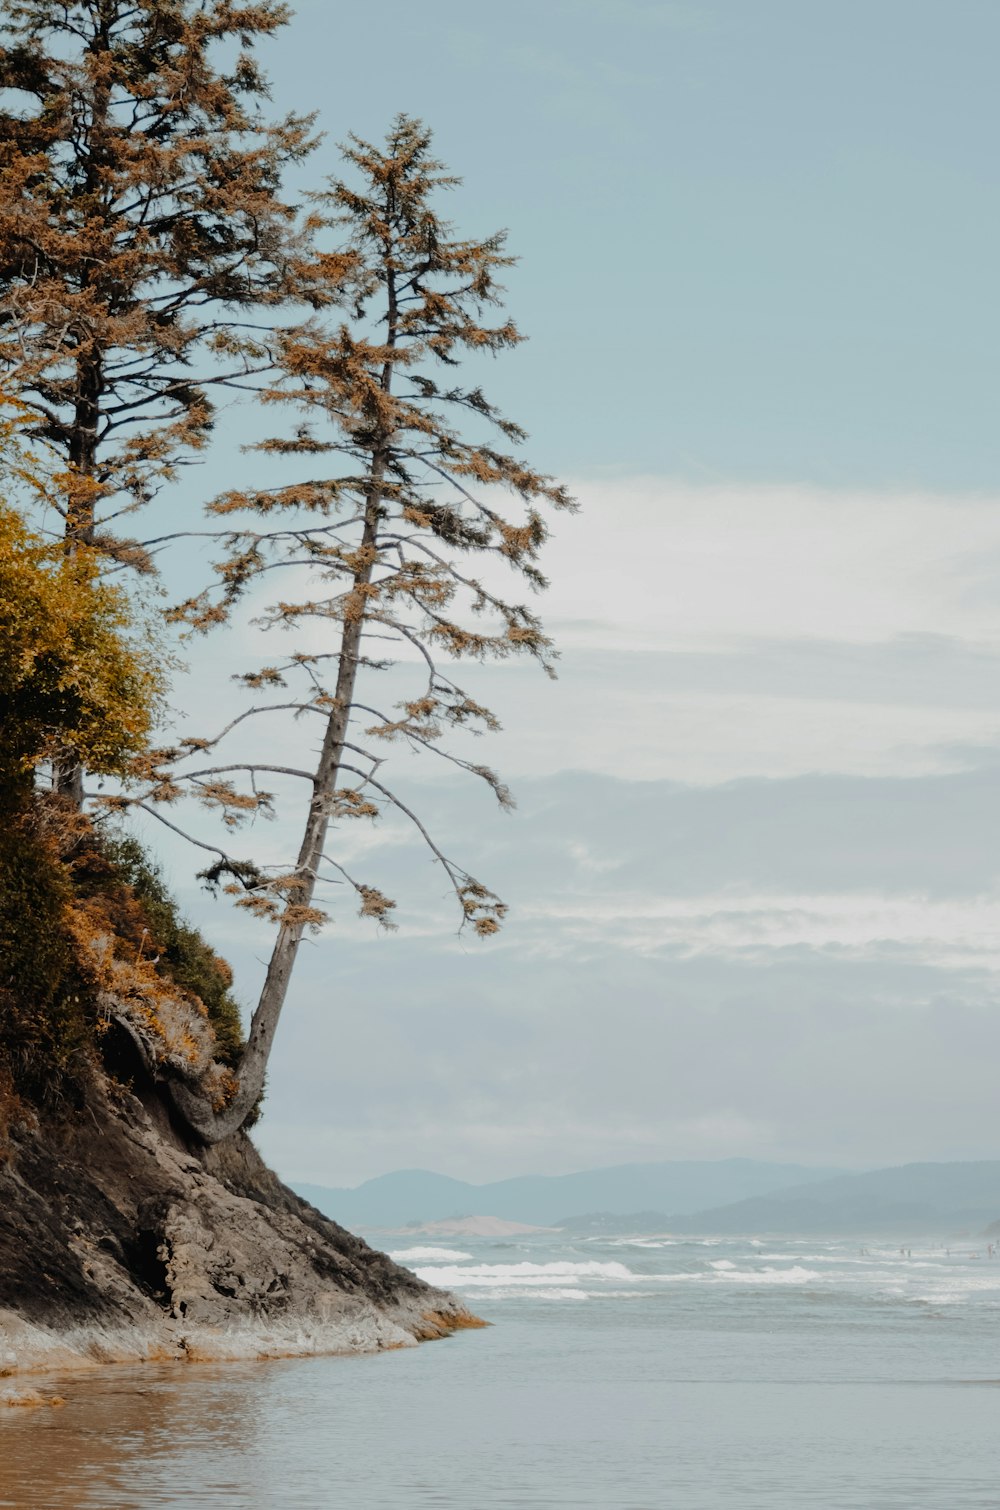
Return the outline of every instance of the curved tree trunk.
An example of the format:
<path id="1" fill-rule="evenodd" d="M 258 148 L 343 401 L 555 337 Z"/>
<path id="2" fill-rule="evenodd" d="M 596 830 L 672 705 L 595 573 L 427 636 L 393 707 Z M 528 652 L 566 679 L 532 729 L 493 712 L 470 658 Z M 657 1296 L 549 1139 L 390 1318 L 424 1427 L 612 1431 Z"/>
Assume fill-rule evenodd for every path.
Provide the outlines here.
<path id="1" fill-rule="evenodd" d="M 377 556 L 378 533 L 381 520 L 384 482 L 392 435 L 384 429 L 373 442 L 365 496 L 364 524 L 352 586 L 346 602 L 334 704 L 329 715 L 315 775 L 311 801 L 295 870 L 300 883 L 287 907 L 293 914 L 280 923 L 261 995 L 252 1019 L 248 1039 L 237 1073 L 238 1088 L 231 1102 L 221 1110 L 187 1085 L 170 1082 L 169 1090 L 174 1106 L 192 1134 L 206 1144 L 219 1143 L 239 1130 L 262 1095 L 268 1060 L 306 923 L 294 915 L 312 902 L 325 845 L 356 686 L 366 614 L 367 594 Z M 386 279 L 386 343 L 389 353 L 382 367 L 379 387 L 389 396 L 393 379 L 393 352 L 398 340 L 399 311 L 395 271 L 389 266 Z"/>
<path id="2" fill-rule="evenodd" d="M 364 622 L 365 589 L 371 579 L 380 514 L 385 457 L 377 453 L 371 468 L 361 549 L 367 563 L 356 571 L 346 605 L 334 706 L 328 718 L 314 780 L 313 792 L 295 869 L 300 883 L 289 902 L 290 910 L 309 906 L 313 899 L 330 820 L 357 677 Z M 247 1042 L 237 1073 L 239 1086 L 230 1104 L 218 1111 L 207 1097 L 182 1082 L 167 1082 L 172 1102 L 191 1133 L 203 1143 L 216 1144 L 238 1131 L 260 1098 L 272 1045 L 306 922 L 293 920 L 280 922 L 259 1002 L 253 1015 Z"/>

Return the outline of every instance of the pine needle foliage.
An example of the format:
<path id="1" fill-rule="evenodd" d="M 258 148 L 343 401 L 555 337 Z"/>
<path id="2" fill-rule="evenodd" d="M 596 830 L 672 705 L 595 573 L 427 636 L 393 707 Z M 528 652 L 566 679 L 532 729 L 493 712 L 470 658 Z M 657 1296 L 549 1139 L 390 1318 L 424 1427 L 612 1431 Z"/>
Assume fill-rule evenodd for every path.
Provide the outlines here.
<path id="1" fill-rule="evenodd" d="M 147 501 L 183 460 L 203 449 L 213 424 L 213 390 L 251 380 L 270 363 L 268 332 L 274 308 L 290 297 L 323 302 L 329 269 L 307 260 L 294 209 L 280 197 L 281 172 L 311 147 L 310 119 L 294 115 L 270 123 L 262 113 L 268 87 L 253 54 L 254 43 L 284 25 L 289 11 L 272 0 L 0 0 L 0 371 L 34 413 L 37 432 L 56 449 L 65 466 L 60 507 L 68 540 L 95 545 L 139 568 L 150 562 L 139 542 L 119 537 L 111 520 Z"/>
<path id="2" fill-rule="evenodd" d="M 252 706 L 223 732 L 150 758 L 146 800 L 152 808 L 192 793 L 232 828 L 273 809 L 273 777 L 302 778 L 311 793 L 296 861 L 276 873 L 220 850 L 206 874 L 253 913 L 277 921 L 278 934 L 240 1072 L 241 1088 L 223 1119 L 206 1114 L 182 1087 L 179 1105 L 197 1132 L 210 1141 L 229 1133 L 256 1098 L 301 937 L 326 919 L 316 888 L 331 879 L 353 886 L 361 914 L 390 927 L 395 903 L 377 887 L 348 873 L 328 844 L 331 826 L 399 809 L 418 826 L 456 894 L 461 920 L 483 938 L 497 932 L 506 909 L 497 896 L 439 850 L 421 821 L 386 783 L 380 770 L 392 745 L 433 753 L 486 782 L 503 807 L 511 796 L 495 772 L 448 749 L 442 738 L 450 729 L 495 730 L 498 720 L 452 675 L 452 663 L 529 656 L 552 674 L 553 649 L 534 610 L 501 589 L 506 577 L 530 592 L 546 585 L 537 560 L 547 537 L 546 513 L 575 506 L 564 488 L 521 457 L 524 432 L 458 371 L 463 361 L 493 356 L 520 344 L 521 332 L 501 311 L 500 274 L 510 263 L 502 232 L 479 241 L 460 237 L 438 209 L 441 196 L 459 183 L 432 154 L 430 130 L 401 114 L 381 147 L 352 136 L 343 152 L 351 177 L 332 181 L 315 205 L 335 243 L 337 317 L 315 316 L 280 336 L 280 376 L 264 392 L 269 403 L 297 411 L 294 427 L 259 444 L 263 456 L 304 471 L 299 480 L 228 493 L 211 505 L 217 518 L 232 523 L 214 585 L 178 608 L 177 617 L 198 631 L 226 621 L 249 593 L 255 602 L 283 574 L 288 595 L 272 601 L 259 622 L 299 636 L 296 650 L 241 677 Z M 298 721 L 301 768 L 210 761 L 219 743 L 250 717 L 283 714 Z M 372 674 L 400 665 L 411 670 L 419 667 L 411 696 L 387 709 L 365 691 Z"/>

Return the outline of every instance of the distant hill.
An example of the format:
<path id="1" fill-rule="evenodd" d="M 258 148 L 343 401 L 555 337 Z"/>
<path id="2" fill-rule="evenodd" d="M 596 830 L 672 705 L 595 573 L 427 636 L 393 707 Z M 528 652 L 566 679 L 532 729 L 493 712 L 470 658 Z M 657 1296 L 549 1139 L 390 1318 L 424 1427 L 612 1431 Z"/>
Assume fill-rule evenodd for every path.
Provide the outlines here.
<path id="1" fill-rule="evenodd" d="M 782 1233 L 837 1233 L 954 1232 L 966 1229 L 978 1231 L 997 1219 L 1000 1208 L 1000 1160 L 956 1163 L 917 1163 L 815 1181 L 689 1213 L 677 1211 L 663 1219 L 663 1230 L 719 1234 Z"/>
<path id="2" fill-rule="evenodd" d="M 678 1161 L 623 1165 L 556 1176 L 524 1176 L 479 1186 L 423 1170 L 403 1170 L 382 1176 L 349 1190 L 297 1183 L 294 1188 L 316 1207 L 348 1228 L 394 1227 L 473 1215 L 487 1215 L 534 1225 L 553 1226 L 570 1216 L 597 1211 L 623 1216 L 631 1212 L 687 1212 L 723 1206 L 840 1174 L 840 1170 L 737 1159 L 718 1161 Z"/>

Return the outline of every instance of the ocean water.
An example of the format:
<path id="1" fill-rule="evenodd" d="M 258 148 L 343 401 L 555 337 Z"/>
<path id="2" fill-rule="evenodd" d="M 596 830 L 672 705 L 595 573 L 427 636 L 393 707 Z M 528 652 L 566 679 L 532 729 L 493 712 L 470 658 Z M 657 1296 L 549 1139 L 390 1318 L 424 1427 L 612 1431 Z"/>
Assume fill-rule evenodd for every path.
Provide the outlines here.
<path id="1" fill-rule="evenodd" d="M 376 1356 L 201 1367 L 121 1368 L 45 1383 L 68 1397 L 62 1410 L 0 1411 L 0 1506 L 29 1510 L 285 1510 L 432 1510 L 513 1510 L 522 1507 L 572 1507 L 576 1510 L 825 1510 L 1000 1507 L 1000 1263 L 979 1239 L 906 1245 L 781 1239 L 577 1238 L 552 1234 L 505 1241 L 478 1239 L 395 1247 L 396 1256 L 435 1283 L 458 1290 L 493 1327 L 409 1350 Z"/>

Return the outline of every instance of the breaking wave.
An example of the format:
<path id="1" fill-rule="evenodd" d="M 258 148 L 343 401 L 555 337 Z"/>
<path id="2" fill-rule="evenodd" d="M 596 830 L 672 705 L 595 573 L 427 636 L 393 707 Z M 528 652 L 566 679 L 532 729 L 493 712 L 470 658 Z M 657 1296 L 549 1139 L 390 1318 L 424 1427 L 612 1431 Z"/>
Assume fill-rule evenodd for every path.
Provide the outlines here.
<path id="1" fill-rule="evenodd" d="M 766 1266 L 758 1270 L 741 1270 L 731 1267 L 721 1273 L 715 1273 L 712 1277 L 729 1282 L 764 1285 L 797 1284 L 820 1280 L 823 1276 L 817 1271 L 796 1264 L 787 1269 L 778 1269 Z"/>
<path id="2" fill-rule="evenodd" d="M 499 1285 L 489 1288 L 489 1302 L 508 1300 L 535 1300 L 548 1302 L 579 1301 L 587 1301 L 595 1298 L 593 1293 L 579 1288 L 548 1286 L 538 1289 L 522 1285 L 505 1286 Z"/>
<path id="3" fill-rule="evenodd" d="M 740 1268 L 730 1260 L 713 1260 L 704 1268 L 663 1273 L 637 1273 L 620 1262 L 583 1261 L 522 1262 L 501 1264 L 461 1263 L 421 1266 L 415 1270 L 421 1279 L 441 1288 L 519 1292 L 526 1297 L 531 1293 L 548 1292 L 587 1284 L 588 1292 L 597 1296 L 610 1294 L 610 1285 L 619 1293 L 621 1284 L 733 1284 L 749 1286 L 793 1285 L 810 1283 L 824 1278 L 819 1271 L 796 1264 L 780 1268 L 766 1265 L 753 1268 Z"/>
<path id="4" fill-rule="evenodd" d="M 390 1252 L 389 1257 L 396 1262 L 404 1264 L 423 1262 L 460 1262 L 471 1259 L 473 1255 L 462 1251 L 440 1247 L 413 1247 L 408 1249 Z"/>
<path id="5" fill-rule="evenodd" d="M 425 1267 L 417 1270 L 418 1276 L 429 1283 L 443 1288 L 548 1287 L 565 1287 L 567 1282 L 580 1279 L 626 1281 L 638 1278 L 624 1264 L 613 1262 L 560 1262 L 540 1263 L 526 1262 L 512 1264 L 473 1264 L 462 1266 Z"/>

